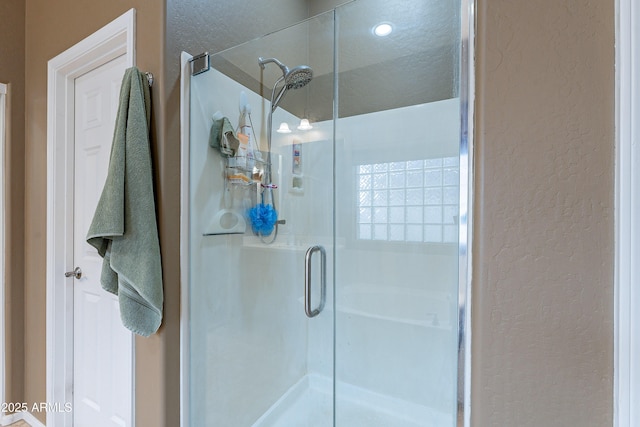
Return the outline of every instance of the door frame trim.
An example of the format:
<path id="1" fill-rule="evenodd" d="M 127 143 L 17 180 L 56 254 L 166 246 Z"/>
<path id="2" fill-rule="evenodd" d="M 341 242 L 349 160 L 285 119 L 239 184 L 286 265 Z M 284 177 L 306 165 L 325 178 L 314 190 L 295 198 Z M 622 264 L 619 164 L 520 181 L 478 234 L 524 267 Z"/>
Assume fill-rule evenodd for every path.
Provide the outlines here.
<path id="1" fill-rule="evenodd" d="M 6 205 L 5 200 L 6 193 L 5 188 L 6 179 L 4 166 L 5 162 L 5 151 L 7 127 L 7 120 L 6 116 L 7 112 L 6 104 L 7 88 L 6 84 L 0 83 L 0 176 L 1 180 L 0 187 L 0 255 L 0 294 L 0 326 L 0 359 L 0 402 L 6 402 L 5 397 L 5 314 L 4 306 L 5 298 L 5 261 L 4 256 L 5 252 L 5 219 L 6 221 L 5 209 Z"/>
<path id="2" fill-rule="evenodd" d="M 640 355 L 640 308 L 640 293 L 634 285 L 640 282 L 640 266 L 634 261 L 640 254 L 640 231 L 636 220 L 640 214 L 640 199 L 636 196 L 640 191 L 640 150 L 635 142 L 640 138 L 640 123 L 637 118 L 640 107 L 640 77 L 636 74 L 640 66 L 640 43 L 637 42 L 640 31 L 634 24 L 640 22 L 640 7 L 632 0 L 617 0 L 616 5 L 616 100 L 615 237 L 614 368 L 614 427 L 625 427 L 637 425 L 640 421 L 640 410 L 631 402 L 637 402 L 640 397 L 640 365 L 637 360 Z"/>
<path id="3" fill-rule="evenodd" d="M 73 318 L 73 283 L 71 279 L 66 279 L 62 273 L 73 269 L 73 221 L 67 212 L 73 212 L 74 112 L 74 79 L 124 54 L 128 68 L 135 65 L 135 9 L 131 9 L 96 32 L 60 54 L 48 62 L 47 125 L 47 236 L 46 293 L 46 394 L 48 403 L 63 405 L 73 402 L 72 390 L 73 378 L 73 342 L 72 338 Z M 48 412 L 47 427 L 73 426 L 72 412 Z M 132 407 L 132 419 L 135 420 L 135 403 Z"/>

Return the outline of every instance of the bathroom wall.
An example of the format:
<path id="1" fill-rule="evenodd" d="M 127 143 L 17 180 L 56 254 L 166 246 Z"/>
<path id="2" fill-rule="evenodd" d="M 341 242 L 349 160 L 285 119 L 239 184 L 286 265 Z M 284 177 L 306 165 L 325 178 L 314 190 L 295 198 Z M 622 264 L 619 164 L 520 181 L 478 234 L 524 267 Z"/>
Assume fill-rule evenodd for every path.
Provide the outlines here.
<path id="1" fill-rule="evenodd" d="M 611 426 L 613 417 L 614 221 L 614 1 L 538 0 L 524 3 L 505 0 L 479 0 L 477 9 L 476 144 L 473 267 L 472 425 L 479 426 Z"/>
<path id="2" fill-rule="evenodd" d="M 2 179 L 6 196 L 5 205 L 5 253 L 0 255 L 5 257 L 5 316 L 3 324 L 5 328 L 5 394 L 6 402 L 18 402 L 24 400 L 23 374 L 24 370 L 24 320 L 23 314 L 24 298 L 23 286 L 24 280 L 24 244 L 23 240 L 24 228 L 24 132 L 25 126 L 24 103 L 25 7 L 24 0 L 2 0 L 0 4 L 0 14 L 2 21 L 0 28 L 0 83 L 9 84 L 7 132 L 4 169 L 5 175 Z"/>
<path id="3" fill-rule="evenodd" d="M 171 243 L 178 240 L 176 229 L 180 217 L 167 206 L 178 202 L 170 197 L 171 177 L 179 174 L 178 169 L 167 170 L 165 153 L 167 141 L 162 133 L 164 121 L 163 61 L 164 1 L 120 0 L 105 2 L 91 2 L 89 12 L 87 2 L 78 0 L 63 0 L 52 2 L 45 0 L 27 0 L 25 12 L 26 41 L 25 106 L 20 112 L 26 117 L 25 170 L 23 190 L 25 194 L 25 232 L 23 237 L 25 246 L 24 281 L 24 310 L 14 314 L 16 318 L 23 316 L 25 324 L 24 342 L 25 364 L 23 374 L 24 394 L 21 400 L 29 403 L 46 402 L 46 308 L 45 281 L 46 259 L 46 150 L 47 61 L 83 39 L 131 8 L 137 8 L 137 65 L 144 70 L 152 71 L 157 79 L 152 91 L 153 105 L 152 141 L 155 174 L 159 179 L 157 184 L 160 238 L 162 249 L 166 305 L 164 325 L 159 334 L 147 339 L 136 339 L 136 421 L 139 426 L 179 425 L 179 354 L 177 349 L 179 325 L 179 261 L 178 252 Z M 46 414 L 41 412 L 34 415 L 44 423 Z M 8 372 L 12 372 L 14 367 L 8 367 Z"/>
<path id="4" fill-rule="evenodd" d="M 194 55 L 204 52 L 213 54 L 299 22 L 309 17 L 307 1 L 293 0 L 274 0 L 267 2 L 257 2 L 249 0 L 240 0 L 232 2 L 217 0 L 204 2 L 197 0 L 166 0 L 167 16 L 167 44 L 168 60 L 166 64 L 167 70 L 175 80 L 179 74 L 179 55 L 182 50 Z"/>
<path id="5" fill-rule="evenodd" d="M 309 16 L 314 16 L 332 9 L 349 2 L 353 0 L 307 0 L 309 10 L 308 12 Z"/>
<path id="6" fill-rule="evenodd" d="M 613 331 L 613 220 L 614 2 L 536 0 L 525 4 L 499 0 L 478 0 L 476 174 L 473 354 L 473 422 L 478 426 L 526 425 L 610 425 L 612 417 Z M 92 2 L 92 13 L 86 13 L 86 3 L 76 0 L 57 1 L 26 0 L 27 108 L 19 108 L 20 97 L 12 97 L 11 174 L 11 249 L 7 263 L 16 290 L 23 288 L 28 304 L 23 313 L 20 290 L 10 298 L 19 305 L 7 320 L 15 337 L 23 335 L 19 325 L 25 321 L 26 372 L 21 372 L 20 343 L 12 344 L 14 363 L 6 369 L 26 381 L 14 380 L 8 395 L 34 402 L 45 400 L 44 275 L 46 167 L 46 61 L 133 6 L 138 9 L 138 65 L 155 73 L 158 83 L 153 89 L 160 226 L 167 294 L 166 323 L 159 337 L 137 341 L 140 362 L 137 367 L 138 397 L 137 416 L 138 426 L 177 426 L 179 410 L 178 273 L 179 173 L 179 51 L 217 51 L 299 21 L 296 0 L 278 7 L 250 2 L 207 2 L 207 12 L 199 1 L 132 1 Z M 21 93 L 20 30 L 21 20 L 15 0 L 1 0 L 2 17 L 13 16 L 0 31 L 10 31 L 12 39 L 12 94 Z M 27 117 L 25 148 L 20 137 L 23 117 Z M 201 41 L 193 36 L 205 29 L 208 35 Z M 23 240 L 26 247 L 26 262 L 21 261 Z M 23 234 L 22 204 L 27 208 Z M 0 54 L 0 70 L 6 64 Z"/>

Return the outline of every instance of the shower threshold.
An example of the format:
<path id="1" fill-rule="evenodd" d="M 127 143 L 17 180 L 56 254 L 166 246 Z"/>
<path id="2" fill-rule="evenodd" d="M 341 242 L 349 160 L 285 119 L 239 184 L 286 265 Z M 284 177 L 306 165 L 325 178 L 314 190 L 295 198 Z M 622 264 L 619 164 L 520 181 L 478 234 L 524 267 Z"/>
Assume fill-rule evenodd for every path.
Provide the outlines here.
<path id="1" fill-rule="evenodd" d="M 405 401 L 348 384 L 337 382 L 336 387 L 336 424 L 351 427 L 441 427 L 454 425 L 451 416 L 428 407 Z M 332 401 L 332 384 L 330 378 L 316 374 L 308 374 L 299 380 L 254 423 L 252 427 L 327 427 L 333 425 Z"/>

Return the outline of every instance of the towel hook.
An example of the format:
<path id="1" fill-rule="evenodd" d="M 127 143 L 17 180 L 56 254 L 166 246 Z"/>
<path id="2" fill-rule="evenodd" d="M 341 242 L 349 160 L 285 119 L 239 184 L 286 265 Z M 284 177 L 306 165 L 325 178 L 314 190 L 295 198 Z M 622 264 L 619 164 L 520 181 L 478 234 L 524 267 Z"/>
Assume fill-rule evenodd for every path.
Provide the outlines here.
<path id="1" fill-rule="evenodd" d="M 148 72 L 145 72 L 146 75 L 148 80 L 149 87 L 151 87 L 153 86 L 153 82 L 154 78 L 152 73 Z"/>

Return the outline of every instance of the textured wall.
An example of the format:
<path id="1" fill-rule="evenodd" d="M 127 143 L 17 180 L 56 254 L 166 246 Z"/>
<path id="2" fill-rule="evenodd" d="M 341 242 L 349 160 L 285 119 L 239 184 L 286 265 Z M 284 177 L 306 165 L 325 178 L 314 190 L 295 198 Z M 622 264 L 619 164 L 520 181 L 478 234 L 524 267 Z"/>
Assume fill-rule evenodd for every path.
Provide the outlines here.
<path id="1" fill-rule="evenodd" d="M 7 402 L 19 402 L 24 400 L 23 376 L 24 370 L 24 320 L 23 316 L 24 294 L 23 290 L 24 276 L 24 162 L 24 130 L 25 126 L 24 111 L 24 89 L 25 6 L 23 0 L 2 0 L 0 4 L 0 15 L 2 23 L 0 27 L 0 83 L 9 84 L 8 104 L 7 136 L 5 150 L 5 175 L 1 178 L 5 191 L 5 243 L 7 250 L 1 256 L 5 256 L 5 299 L 11 304 L 5 304 L 5 345 L 6 351 L 5 386 Z"/>
<path id="2" fill-rule="evenodd" d="M 26 252 L 24 289 L 26 304 L 24 308 L 25 334 L 24 402 L 46 402 L 46 297 L 45 293 L 46 271 L 46 148 L 47 61 L 94 32 L 131 8 L 137 8 L 137 65 L 141 68 L 153 72 L 158 82 L 162 82 L 164 2 L 160 0 L 115 0 L 107 2 L 91 2 L 88 14 L 86 1 L 78 0 L 26 0 L 26 72 L 26 107 L 23 111 L 26 118 L 25 231 L 24 239 Z M 136 419 L 139 426 L 178 425 L 179 410 L 166 402 L 177 402 L 179 394 L 178 380 L 171 384 L 172 378 L 178 378 L 179 360 L 168 360 L 166 348 L 175 348 L 178 341 L 179 322 L 178 317 L 179 305 L 178 260 L 166 255 L 165 248 L 172 247 L 165 240 L 166 232 L 180 221 L 178 217 L 167 218 L 162 212 L 167 200 L 158 194 L 160 217 L 159 223 L 165 278 L 165 293 L 169 302 L 165 308 L 165 323 L 160 333 L 147 339 L 136 339 Z M 171 177 L 164 169 L 164 140 L 159 129 L 164 118 L 161 85 L 157 83 L 152 90 L 153 106 L 152 143 L 155 158 L 154 167 L 157 175 Z M 162 194 L 165 180 L 160 180 L 157 191 Z M 36 413 L 39 420 L 44 421 L 44 413 Z"/>
<path id="3" fill-rule="evenodd" d="M 167 13 L 166 32 L 168 79 L 168 83 L 175 84 L 179 91 L 180 54 L 183 50 L 193 55 L 205 52 L 215 53 L 299 22 L 308 16 L 308 9 L 307 1 L 293 0 L 272 0 L 268 2 L 259 2 L 248 0 L 237 0 L 232 2 L 221 0 L 213 0 L 205 2 L 198 0 L 166 0 Z M 179 104 L 174 113 L 178 116 Z"/>
<path id="4" fill-rule="evenodd" d="M 613 331 L 614 73 L 614 1 L 564 0 L 539 0 L 521 3 L 508 0 L 479 0 L 477 12 L 477 92 L 473 323 L 472 418 L 474 426 L 610 426 L 612 422 Z"/>
<path id="5" fill-rule="evenodd" d="M 311 17 L 320 14 L 337 7 L 350 2 L 354 0 L 307 0 L 308 5 L 309 9 L 308 14 Z"/>
<path id="6" fill-rule="evenodd" d="M 613 222 L 614 0 L 600 1 L 538 0 L 526 3 L 503 0 L 478 0 L 476 184 L 474 267 L 473 421 L 475 426 L 524 426 L 611 425 L 612 413 L 613 331 Z M 165 325 L 159 336 L 137 342 L 137 423 L 142 426 L 178 426 L 178 250 L 179 194 L 178 52 L 183 48 L 195 53 L 218 50 L 299 20 L 297 13 L 267 18 L 257 5 L 247 1 L 232 7 L 217 1 L 211 4 L 212 11 L 198 19 L 198 2 L 167 1 L 167 21 L 163 19 L 165 1 L 131 1 L 91 2 L 91 13 L 85 13 L 85 2 L 78 0 L 27 0 L 26 13 L 26 112 L 25 240 L 26 250 L 24 293 L 29 303 L 24 312 L 26 363 L 23 398 L 33 402 L 45 401 L 45 373 L 46 121 L 46 61 L 132 7 L 138 8 L 138 65 L 155 73 L 158 83 L 154 88 L 154 133 L 161 240 L 168 302 L 165 308 Z M 217 40 L 193 41 L 189 17 L 195 19 L 196 28 L 216 28 Z M 21 182 L 21 147 L 14 145 L 17 163 L 12 165 L 12 184 Z M 20 194 L 12 202 L 13 231 L 20 233 Z M 10 256 L 20 256 L 20 242 Z M 14 313 L 13 322 L 23 314 Z"/>

